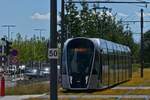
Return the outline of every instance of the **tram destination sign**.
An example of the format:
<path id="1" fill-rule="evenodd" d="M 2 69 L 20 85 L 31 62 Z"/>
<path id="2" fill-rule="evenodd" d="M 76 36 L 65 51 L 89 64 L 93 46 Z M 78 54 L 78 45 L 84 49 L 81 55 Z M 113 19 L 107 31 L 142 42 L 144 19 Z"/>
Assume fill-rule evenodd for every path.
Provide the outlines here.
<path id="1" fill-rule="evenodd" d="M 48 51 L 48 58 L 51 59 L 58 59 L 58 49 L 56 48 L 49 48 Z"/>

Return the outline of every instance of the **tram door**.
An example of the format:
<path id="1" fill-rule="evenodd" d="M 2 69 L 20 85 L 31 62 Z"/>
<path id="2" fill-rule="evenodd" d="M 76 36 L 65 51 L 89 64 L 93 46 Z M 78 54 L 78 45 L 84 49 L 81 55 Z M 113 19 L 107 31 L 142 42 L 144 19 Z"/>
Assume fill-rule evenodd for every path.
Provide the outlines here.
<path id="1" fill-rule="evenodd" d="M 99 56 L 101 56 L 99 52 L 97 51 L 96 50 L 95 56 L 93 69 L 92 74 L 92 82 L 90 82 L 94 85 L 97 84 L 95 85 L 97 86 L 93 86 L 97 88 L 102 86 L 101 82 L 102 84 L 101 80 L 102 81 L 101 75 L 102 76 L 101 74 L 103 73 L 101 72 L 102 70 L 101 64 L 102 66 L 101 61 L 101 57 Z"/>
<path id="2" fill-rule="evenodd" d="M 103 49 L 102 56 L 102 82 L 103 86 L 108 86 L 110 84 L 108 83 L 109 79 L 108 76 L 109 78 L 109 68 L 107 67 L 109 67 L 108 63 L 108 59 L 107 50 Z"/>

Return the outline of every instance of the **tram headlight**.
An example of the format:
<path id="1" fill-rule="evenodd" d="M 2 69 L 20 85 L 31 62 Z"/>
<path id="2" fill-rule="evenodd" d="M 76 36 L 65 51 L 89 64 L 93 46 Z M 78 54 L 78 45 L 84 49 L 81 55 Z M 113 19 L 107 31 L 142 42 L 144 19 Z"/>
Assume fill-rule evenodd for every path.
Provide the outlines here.
<path id="1" fill-rule="evenodd" d="M 72 76 L 70 76 L 70 82 L 72 85 Z"/>
<path id="2" fill-rule="evenodd" d="M 86 83 L 87 85 L 88 80 L 88 76 L 85 77 Z"/>

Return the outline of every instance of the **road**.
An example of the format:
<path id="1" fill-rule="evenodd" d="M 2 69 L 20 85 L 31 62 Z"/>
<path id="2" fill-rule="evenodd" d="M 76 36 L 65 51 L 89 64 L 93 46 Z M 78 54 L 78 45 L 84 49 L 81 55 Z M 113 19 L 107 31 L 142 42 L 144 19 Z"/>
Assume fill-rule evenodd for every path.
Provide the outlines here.
<path id="1" fill-rule="evenodd" d="M 88 100 L 92 99 L 96 99 L 100 98 L 102 99 L 105 98 L 103 99 L 110 98 L 117 98 L 115 99 L 120 100 L 120 98 L 133 99 L 138 99 L 136 98 L 141 99 L 149 100 L 150 99 L 150 95 L 59 95 L 59 98 L 60 100 L 66 98 L 67 99 L 68 98 L 78 100 L 79 98 L 83 99 L 81 98 L 85 99 L 89 99 Z M 22 100 L 30 98 L 36 98 L 34 97 L 38 98 L 42 98 L 45 99 L 49 98 L 49 95 L 44 94 L 42 95 L 31 95 L 17 96 L 10 96 L 0 97 L 0 100 Z"/>
<path id="2" fill-rule="evenodd" d="M 150 88 L 150 86 L 143 86 L 133 87 L 121 86 L 117 86 L 119 87 L 110 88 L 114 90 L 116 89 L 119 90 L 119 89 L 122 90 L 127 90 L 125 89 L 129 90 L 133 90 L 138 89 L 139 90 L 140 89 L 145 90 L 149 90 Z"/>
<path id="3" fill-rule="evenodd" d="M 30 95 L 16 96 L 8 96 L 0 97 L 0 100 L 22 100 L 30 98 L 33 98 L 38 97 L 36 98 L 41 97 L 42 97 L 46 95 L 47 94 L 43 94 L 41 95 Z"/>

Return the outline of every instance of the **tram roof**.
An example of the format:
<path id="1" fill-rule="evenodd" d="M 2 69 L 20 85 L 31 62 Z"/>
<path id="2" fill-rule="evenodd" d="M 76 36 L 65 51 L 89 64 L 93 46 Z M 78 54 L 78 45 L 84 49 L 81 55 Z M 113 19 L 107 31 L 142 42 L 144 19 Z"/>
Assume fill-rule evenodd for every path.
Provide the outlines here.
<path id="1" fill-rule="evenodd" d="M 130 52 L 131 51 L 129 47 L 121 44 L 106 40 L 98 38 L 90 38 L 82 37 L 79 37 L 75 38 L 71 38 L 66 41 L 66 43 L 67 43 L 72 40 L 77 39 L 86 39 L 91 40 L 94 44 L 95 46 L 95 44 L 99 47 L 97 48 L 106 49 L 110 49 L 120 51 L 126 52 Z"/>
<path id="2" fill-rule="evenodd" d="M 121 44 L 110 41 L 102 39 L 94 38 L 88 38 L 91 40 L 97 43 L 99 45 L 97 46 L 103 49 L 110 49 L 124 52 L 130 52 L 130 51 L 129 47 Z"/>

